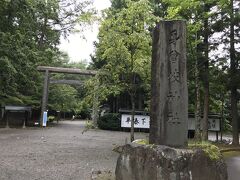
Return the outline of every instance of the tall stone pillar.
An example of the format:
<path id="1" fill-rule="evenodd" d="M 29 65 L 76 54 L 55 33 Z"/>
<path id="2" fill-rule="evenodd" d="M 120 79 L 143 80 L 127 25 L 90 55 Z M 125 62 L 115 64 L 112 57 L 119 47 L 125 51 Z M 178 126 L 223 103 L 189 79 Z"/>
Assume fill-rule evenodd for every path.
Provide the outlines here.
<path id="1" fill-rule="evenodd" d="M 151 118 L 150 125 L 150 138 L 149 136 L 150 143 L 178 147 L 182 147 L 187 145 L 188 117 L 188 91 L 187 82 L 186 59 L 186 22 L 181 20 L 176 20 L 172 21 L 161 21 L 154 30 L 153 39 L 152 69 L 151 96 L 151 107 L 150 114 Z"/>

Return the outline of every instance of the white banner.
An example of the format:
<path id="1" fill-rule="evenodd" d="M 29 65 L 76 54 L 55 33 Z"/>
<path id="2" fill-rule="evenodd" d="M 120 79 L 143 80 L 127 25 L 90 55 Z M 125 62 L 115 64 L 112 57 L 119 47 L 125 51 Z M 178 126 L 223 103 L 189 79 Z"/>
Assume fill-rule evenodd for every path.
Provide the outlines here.
<path id="1" fill-rule="evenodd" d="M 44 111 L 43 116 L 43 122 L 42 126 L 45 127 L 47 126 L 47 111 Z"/>
<path id="2" fill-rule="evenodd" d="M 149 116 L 141 115 L 135 115 L 134 118 L 134 128 L 149 128 L 150 126 L 150 118 Z M 121 127 L 130 128 L 131 126 L 131 115 L 127 114 L 122 114 L 121 119 Z"/>
<path id="3" fill-rule="evenodd" d="M 150 117 L 146 115 L 135 115 L 134 118 L 134 128 L 150 128 Z M 212 131 L 220 131 L 220 120 L 221 119 L 212 117 L 208 119 L 209 123 L 209 130 Z M 130 128 L 131 126 L 131 115 L 129 114 L 122 114 L 121 119 L 121 127 L 126 128 Z M 188 130 L 195 130 L 195 119 L 193 118 L 188 118 Z"/>

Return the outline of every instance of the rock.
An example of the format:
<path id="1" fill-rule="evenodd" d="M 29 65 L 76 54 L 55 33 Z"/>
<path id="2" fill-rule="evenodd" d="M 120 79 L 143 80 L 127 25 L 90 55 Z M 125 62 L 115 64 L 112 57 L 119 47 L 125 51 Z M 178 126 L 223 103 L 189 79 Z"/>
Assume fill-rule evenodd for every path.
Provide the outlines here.
<path id="1" fill-rule="evenodd" d="M 111 171 L 103 171 L 97 170 L 99 171 L 93 171 L 91 176 L 91 180 L 115 180 L 115 178 Z"/>
<path id="2" fill-rule="evenodd" d="M 115 173 L 116 177 L 116 180 L 227 180 L 227 167 L 221 156 L 219 159 L 212 160 L 202 149 L 177 149 L 166 146 L 146 145 L 133 144 L 128 144 L 123 147 L 123 150 L 118 159 Z"/>

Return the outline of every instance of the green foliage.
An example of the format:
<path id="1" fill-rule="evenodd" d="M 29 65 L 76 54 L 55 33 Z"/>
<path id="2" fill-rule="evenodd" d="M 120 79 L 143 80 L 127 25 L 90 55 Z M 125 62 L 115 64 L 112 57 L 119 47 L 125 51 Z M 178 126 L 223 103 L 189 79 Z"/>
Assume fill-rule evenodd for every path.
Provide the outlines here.
<path id="1" fill-rule="evenodd" d="M 77 95 L 77 90 L 74 88 L 68 85 L 52 85 L 50 86 L 49 97 L 49 107 L 53 109 L 65 112 L 70 110 L 74 111 L 76 110 L 78 106 Z"/>
<path id="2" fill-rule="evenodd" d="M 55 116 L 48 116 L 48 122 L 53 122 L 55 120 Z"/>
<path id="3" fill-rule="evenodd" d="M 143 145 L 149 145 L 149 140 L 145 139 L 137 139 L 132 142 L 138 144 Z"/>
<path id="4" fill-rule="evenodd" d="M 83 134 L 89 130 L 94 129 L 96 128 L 93 121 L 86 120 L 88 121 L 85 122 L 85 126 L 83 132 L 82 130 L 82 134 Z"/>
<path id="5" fill-rule="evenodd" d="M 50 85 L 49 92 L 49 106 L 51 109 L 63 111 L 70 111 L 81 116 L 81 118 L 85 119 L 89 117 L 90 110 L 90 106 L 84 98 L 86 93 L 86 88 L 85 90 L 84 82 L 86 81 L 86 77 L 81 76 L 74 74 L 53 74 L 52 73 L 51 78 L 55 80 L 74 80 L 82 82 L 82 84 L 78 85 L 66 85 L 62 84 L 54 85 Z M 70 63 L 68 61 L 69 57 L 65 54 L 63 54 L 63 56 L 61 60 L 62 64 L 62 67 L 73 68 L 86 69 L 86 65 L 84 62 Z"/>
<path id="6" fill-rule="evenodd" d="M 205 155 L 208 155 L 211 160 L 217 160 L 222 156 L 219 148 L 216 146 L 208 142 L 203 141 L 201 142 L 190 142 L 188 145 L 189 148 L 196 149 L 200 148 L 201 149 L 207 154 Z"/>
<path id="7" fill-rule="evenodd" d="M 96 128 L 93 123 L 94 122 L 87 120 L 89 121 L 86 121 L 85 125 L 85 129 L 95 129 Z"/>
<path id="8" fill-rule="evenodd" d="M 99 96 L 102 101 L 111 95 L 114 96 L 118 95 L 122 92 L 128 92 L 131 97 L 135 96 L 137 90 L 142 89 L 150 89 L 150 73 L 151 51 L 151 34 L 149 30 L 153 28 L 158 18 L 152 14 L 153 11 L 149 2 L 145 0 L 135 1 L 127 0 L 129 1 L 113 1 L 112 7 L 106 11 L 105 17 L 101 25 L 99 35 L 99 42 L 96 47 L 96 58 L 94 59 L 94 63 L 101 68 L 98 79 L 100 86 L 99 90 L 104 97 Z"/>
<path id="9" fill-rule="evenodd" d="M 80 101 L 77 113 L 79 117 L 79 118 L 84 119 L 90 119 L 91 115 L 91 111 L 90 107 L 91 108 L 88 103 L 85 103 L 87 102 L 83 100 L 81 101 Z"/>
<path id="10" fill-rule="evenodd" d="M 5 0 L 0 2 L 0 88 L 0 105 L 11 104 L 19 104 L 31 105 L 34 107 L 39 107 L 41 97 L 43 80 L 40 72 L 37 72 L 37 66 L 42 65 L 61 66 L 69 62 L 66 56 L 58 50 L 57 46 L 59 43 L 61 34 L 66 36 L 69 32 L 73 30 L 76 23 L 84 24 L 84 22 L 88 22 L 90 15 L 93 11 L 89 8 L 90 2 L 85 0 L 80 2 L 75 1 L 53 0 L 44 1 L 36 0 Z M 82 14 L 85 18 L 80 18 Z"/>
<path id="11" fill-rule="evenodd" d="M 109 130 L 120 130 L 121 126 L 121 124 L 119 114 L 111 113 L 107 113 L 109 114 L 106 114 L 99 118 L 98 122 L 98 126 L 100 129 Z"/>

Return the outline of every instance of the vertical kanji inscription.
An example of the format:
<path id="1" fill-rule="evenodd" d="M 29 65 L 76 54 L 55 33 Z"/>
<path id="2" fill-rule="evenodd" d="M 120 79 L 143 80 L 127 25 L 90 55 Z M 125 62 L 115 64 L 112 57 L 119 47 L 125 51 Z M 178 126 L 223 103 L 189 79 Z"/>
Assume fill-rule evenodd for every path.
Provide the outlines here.
<path id="1" fill-rule="evenodd" d="M 168 106 L 168 114 L 172 114 L 170 115 L 168 115 L 168 120 L 167 122 L 171 125 L 177 125 L 181 124 L 181 122 L 178 116 L 180 112 L 178 112 L 178 109 L 174 108 L 174 105 L 178 103 L 179 99 L 180 96 L 177 96 L 178 93 L 179 95 L 179 91 L 177 87 L 180 81 L 179 64 L 179 60 L 180 54 L 177 50 L 177 42 L 179 39 L 178 32 L 175 28 L 170 34 L 169 47 L 170 47 L 169 52 L 169 62 L 170 66 L 169 73 L 168 78 L 169 76 L 169 84 L 170 84 L 169 88 L 169 92 L 170 96 L 169 95 L 167 96 Z M 173 95 L 172 91 L 176 93 Z"/>

